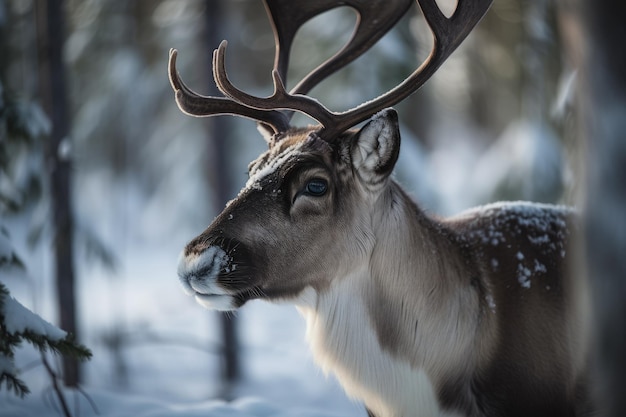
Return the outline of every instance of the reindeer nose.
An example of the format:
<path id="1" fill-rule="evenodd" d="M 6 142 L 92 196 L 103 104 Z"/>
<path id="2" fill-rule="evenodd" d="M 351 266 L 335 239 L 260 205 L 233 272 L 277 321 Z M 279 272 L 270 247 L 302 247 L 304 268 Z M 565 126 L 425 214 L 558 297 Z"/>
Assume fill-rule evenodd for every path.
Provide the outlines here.
<path id="1" fill-rule="evenodd" d="M 180 254 L 177 272 L 185 294 L 192 295 L 197 293 L 204 294 L 225 294 L 224 290 L 217 284 L 217 278 L 221 271 L 225 270 L 229 264 L 230 258 L 222 248 L 218 246 L 210 246 L 201 252 L 197 252 L 185 250 Z"/>

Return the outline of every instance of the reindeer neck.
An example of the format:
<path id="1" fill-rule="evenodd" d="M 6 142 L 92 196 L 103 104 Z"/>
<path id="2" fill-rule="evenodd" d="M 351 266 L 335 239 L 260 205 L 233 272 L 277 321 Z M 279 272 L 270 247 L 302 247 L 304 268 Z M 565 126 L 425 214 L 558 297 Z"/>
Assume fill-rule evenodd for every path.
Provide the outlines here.
<path id="1" fill-rule="evenodd" d="M 434 394 L 446 378 L 453 374 L 458 375 L 471 368 L 477 358 L 471 352 L 476 351 L 474 343 L 478 325 L 479 293 L 472 284 L 472 278 L 461 272 L 464 259 L 461 246 L 457 244 L 453 234 L 435 220 L 426 216 L 394 182 L 376 204 L 381 205 L 379 214 L 373 216 L 375 241 L 369 262 L 360 264 L 347 276 L 336 277 L 328 291 L 314 296 L 315 302 L 301 309 L 307 319 L 309 339 L 318 363 L 326 370 L 334 370 L 346 390 L 357 397 L 375 398 L 374 394 L 383 396 L 373 402 L 405 403 L 408 411 L 420 403 L 419 407 L 434 407 Z M 419 386 L 418 399 L 413 392 L 407 396 L 388 388 L 402 386 Z M 358 360 L 367 357 L 367 363 Z"/>
<path id="2" fill-rule="evenodd" d="M 470 257 L 454 232 L 437 218 L 427 215 L 407 194 L 396 182 L 392 181 L 377 201 L 376 214 L 373 219 L 372 226 L 376 241 L 370 264 L 374 275 L 386 276 L 401 281 L 406 281 L 406 285 L 421 285 L 427 291 L 432 285 L 440 289 L 446 287 L 456 287 L 460 284 L 469 283 L 473 277 L 468 277 L 468 270 L 471 262 Z"/>

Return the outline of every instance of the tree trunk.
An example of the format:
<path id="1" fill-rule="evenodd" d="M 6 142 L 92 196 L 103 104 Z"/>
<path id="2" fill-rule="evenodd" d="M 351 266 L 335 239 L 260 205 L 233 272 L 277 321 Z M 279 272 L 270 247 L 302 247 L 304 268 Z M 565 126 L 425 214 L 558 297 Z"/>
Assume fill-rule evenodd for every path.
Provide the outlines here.
<path id="1" fill-rule="evenodd" d="M 587 50 L 584 81 L 587 88 L 585 113 L 587 117 L 588 150 L 587 235 L 589 267 L 595 305 L 595 336 L 598 370 L 601 380 L 601 404 L 606 407 L 604 416 L 626 416 L 626 199 L 626 49 L 623 44 L 626 34 L 624 3 L 616 0 L 598 2 L 587 0 L 581 10 L 589 44 Z"/>
<path id="2" fill-rule="evenodd" d="M 220 212 L 224 207 L 227 201 L 232 198 L 232 182 L 228 166 L 229 157 L 226 145 L 229 134 L 229 126 L 228 119 L 224 117 L 215 117 L 207 120 L 210 152 L 207 176 L 213 180 L 214 197 L 213 201 L 215 211 Z M 240 374 L 240 367 L 238 354 L 237 327 L 236 318 L 232 315 L 221 313 L 220 318 L 222 345 L 222 380 L 223 384 L 221 396 L 230 400 L 232 386 L 237 380 Z M 212 51 L 223 39 L 221 24 L 225 19 L 222 1 L 206 0 L 205 15 L 205 40 L 208 51 Z M 210 86 L 209 95 L 221 96 L 212 79 L 208 81 Z M 212 54 L 208 54 L 209 61 L 205 68 L 212 68 Z"/>
<path id="3" fill-rule="evenodd" d="M 586 156 L 584 162 L 586 172 L 585 219 L 585 234 L 587 269 L 592 294 L 593 312 L 591 335 L 594 362 L 593 385 L 599 409 L 598 417 L 621 417 L 626 415 L 626 297 L 626 192 L 626 143 L 624 137 L 626 130 L 626 50 L 622 44 L 626 33 L 623 20 L 625 9 L 623 3 L 615 0 L 597 2 L 589 0 L 562 0 L 560 4 L 559 18 L 570 58 L 578 69 L 580 92 L 580 111 L 584 128 Z"/>
<path id="4" fill-rule="evenodd" d="M 76 320 L 73 250 L 73 219 L 71 205 L 71 168 L 69 135 L 69 110 L 67 100 L 65 72 L 62 55 L 64 42 L 64 31 L 63 4 L 62 0 L 38 0 L 36 4 L 38 48 L 40 65 L 40 86 L 43 105 L 52 122 L 51 136 L 46 143 L 46 165 L 50 190 L 53 236 L 54 268 L 59 316 L 59 326 L 78 339 Z M 80 372 L 78 362 L 75 358 L 63 357 L 63 371 L 64 381 L 67 386 L 75 387 L 80 381 Z"/>

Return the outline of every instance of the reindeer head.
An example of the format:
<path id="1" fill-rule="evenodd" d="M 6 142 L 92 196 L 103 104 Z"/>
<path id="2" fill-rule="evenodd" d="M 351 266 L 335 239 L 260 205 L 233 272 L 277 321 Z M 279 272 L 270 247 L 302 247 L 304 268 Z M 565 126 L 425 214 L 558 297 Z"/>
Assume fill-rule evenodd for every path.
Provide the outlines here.
<path id="1" fill-rule="evenodd" d="M 252 298 L 292 299 L 303 295 L 308 287 L 320 292 L 335 279 L 366 263 L 373 247 L 378 205 L 390 203 L 383 198 L 399 152 L 400 138 L 397 113 L 388 107 L 402 100 L 420 87 L 436 70 L 468 34 L 487 10 L 492 0 L 460 1 L 454 14 L 449 19 L 443 15 L 434 0 L 417 0 L 436 40 L 431 55 L 419 68 L 398 86 L 379 97 L 345 112 L 332 112 L 306 93 L 323 79 L 365 52 L 397 22 L 411 4 L 411 0 L 349 0 L 340 3 L 352 6 L 360 15 L 353 37 L 341 51 L 314 70 L 288 93 L 284 85 L 291 43 L 298 28 L 313 16 L 338 5 L 332 1 L 303 2 L 294 7 L 292 0 L 264 0 L 272 22 L 277 46 L 273 73 L 274 94 L 266 98 L 253 97 L 237 89 L 228 81 L 224 61 L 226 42 L 222 43 L 213 55 L 213 72 L 216 84 L 225 97 L 203 97 L 192 91 L 182 82 L 176 70 L 176 50 L 170 52 L 169 74 L 179 107 L 187 114 L 198 116 L 232 114 L 255 119 L 266 133 L 269 149 L 249 165 L 249 182 L 205 231 L 187 245 L 181 256 L 178 272 L 184 288 L 205 306 L 219 310 L 233 310 Z M 289 125 L 293 111 L 301 112 L 318 121 L 321 125 L 297 129 Z M 349 129 L 371 118 L 359 131 Z"/>
<path id="2" fill-rule="evenodd" d="M 207 230 L 187 245 L 180 263 L 179 274 L 184 285 L 202 304 L 215 309 L 226 310 L 238 307 L 250 298 L 291 298 L 297 296 L 308 286 L 320 291 L 335 274 L 344 275 L 358 264 L 365 261 L 371 248 L 370 218 L 377 195 L 382 189 L 397 159 L 400 139 L 395 111 L 391 109 L 382 112 L 358 132 L 346 132 L 330 143 L 318 137 L 316 129 L 296 129 L 283 133 L 270 149 L 250 164 L 248 183 Z"/>

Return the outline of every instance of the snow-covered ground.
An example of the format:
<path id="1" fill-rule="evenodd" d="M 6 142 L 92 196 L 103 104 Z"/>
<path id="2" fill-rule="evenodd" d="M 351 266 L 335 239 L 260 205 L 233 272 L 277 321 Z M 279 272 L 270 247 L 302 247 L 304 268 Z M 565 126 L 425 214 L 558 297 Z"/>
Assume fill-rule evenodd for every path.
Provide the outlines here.
<path id="1" fill-rule="evenodd" d="M 217 315 L 204 309 L 183 293 L 176 277 L 177 254 L 185 241 L 172 240 L 150 246 L 129 244 L 117 276 L 108 276 L 104 271 L 83 266 L 79 290 L 80 319 L 83 330 L 82 340 L 94 353 L 93 359 L 85 364 L 85 391 L 96 406 L 96 412 L 82 393 L 66 392 L 69 406 L 75 410 L 74 416 L 173 416 L 365 416 L 364 407 L 349 400 L 333 378 L 325 376 L 314 364 L 306 342 L 304 321 L 293 307 L 274 305 L 259 301 L 249 303 L 236 313 L 238 318 L 243 373 L 241 383 L 232 388 L 231 397 L 237 399 L 230 403 L 217 399 L 221 391 L 219 357 L 216 352 L 219 338 L 219 324 Z M 4 390 L 0 390 L 0 416 L 22 417 L 60 415 L 50 388 L 51 383 L 42 366 L 36 366 L 39 355 L 31 346 L 24 346 L 16 356 L 16 365 L 24 370 L 20 376 L 33 391 L 23 400 Z M 39 308 L 32 308 L 31 287 L 41 285 L 43 292 L 51 290 L 46 280 L 33 278 L 34 284 L 25 285 L 12 278 L 7 283 L 14 296 L 34 310 L 50 311 L 42 301 Z M 104 340 L 111 340 L 111 333 L 115 326 L 120 326 L 125 342 L 118 362 L 114 353 L 105 347 Z M 39 270 L 50 260 L 41 254 L 32 264 Z"/>
<path id="2" fill-rule="evenodd" d="M 89 417 L 107 416 L 112 417 L 228 417 L 339 417 L 346 414 L 301 407 L 297 408 L 286 408 L 259 398 L 245 398 L 227 402 L 217 400 L 201 401 L 189 403 L 174 403 L 165 401 L 152 397 L 144 397 L 116 394 L 107 391 L 89 390 L 85 393 L 66 393 L 66 398 L 73 407 L 72 411 L 76 416 Z M 20 417 L 39 417 L 53 415 L 60 415 L 57 404 L 52 403 L 51 395 L 47 393 L 46 398 L 32 398 L 22 401 L 15 399 L 2 399 L 2 407 L 0 415 Z"/>

